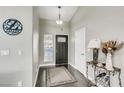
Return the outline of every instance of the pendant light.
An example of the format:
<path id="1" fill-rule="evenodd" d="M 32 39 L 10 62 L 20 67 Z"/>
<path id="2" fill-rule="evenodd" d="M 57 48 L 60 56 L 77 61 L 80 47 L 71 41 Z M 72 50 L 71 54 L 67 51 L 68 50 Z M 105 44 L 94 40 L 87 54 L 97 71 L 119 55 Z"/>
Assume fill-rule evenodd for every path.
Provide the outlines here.
<path id="1" fill-rule="evenodd" d="M 61 16 L 60 12 L 61 6 L 58 6 L 59 12 L 59 16 L 58 14 L 59 19 L 57 21 L 56 19 L 56 24 L 61 25 L 63 24 L 63 21 L 61 20 Z"/>

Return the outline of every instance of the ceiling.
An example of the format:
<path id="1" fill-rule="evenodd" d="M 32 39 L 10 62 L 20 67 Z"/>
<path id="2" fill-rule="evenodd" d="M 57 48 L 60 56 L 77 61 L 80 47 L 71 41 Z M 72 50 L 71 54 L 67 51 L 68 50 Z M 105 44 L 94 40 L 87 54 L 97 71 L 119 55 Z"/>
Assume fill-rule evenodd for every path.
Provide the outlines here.
<path id="1" fill-rule="evenodd" d="M 40 18 L 44 19 L 53 20 L 57 20 L 58 18 L 59 11 L 58 6 L 39 6 L 39 8 Z M 60 12 L 61 10 L 60 14 L 61 12 L 61 19 L 64 21 L 69 22 L 70 21 L 72 17 L 75 13 L 78 8 L 77 6 L 62 6 Z"/>

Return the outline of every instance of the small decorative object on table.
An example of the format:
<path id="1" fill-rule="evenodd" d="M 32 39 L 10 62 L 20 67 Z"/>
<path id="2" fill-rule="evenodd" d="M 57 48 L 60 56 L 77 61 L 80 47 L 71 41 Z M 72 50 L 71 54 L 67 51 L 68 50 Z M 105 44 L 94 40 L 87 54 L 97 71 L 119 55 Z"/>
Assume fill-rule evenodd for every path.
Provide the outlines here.
<path id="1" fill-rule="evenodd" d="M 103 67 L 103 64 L 100 62 L 98 62 L 97 66 L 99 67 Z"/>
<path id="2" fill-rule="evenodd" d="M 112 60 L 112 56 L 116 50 L 118 50 L 122 47 L 123 43 L 122 42 L 120 43 L 116 41 L 110 40 L 111 41 L 103 42 L 102 45 L 102 52 L 107 56 L 106 61 L 106 69 L 110 71 L 111 71 L 115 70 L 113 68 Z"/>

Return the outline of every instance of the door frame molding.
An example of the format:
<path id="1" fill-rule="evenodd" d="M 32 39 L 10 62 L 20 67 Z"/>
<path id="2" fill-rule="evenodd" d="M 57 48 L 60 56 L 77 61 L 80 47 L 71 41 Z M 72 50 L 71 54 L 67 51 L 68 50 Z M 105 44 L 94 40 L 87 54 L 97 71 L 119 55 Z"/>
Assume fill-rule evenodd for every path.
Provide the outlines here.
<path id="1" fill-rule="evenodd" d="M 69 34 L 57 33 L 59 34 L 54 34 L 54 60 L 53 58 L 54 62 L 54 65 L 56 65 L 56 35 L 67 35 L 68 37 L 68 65 L 69 63 Z"/>

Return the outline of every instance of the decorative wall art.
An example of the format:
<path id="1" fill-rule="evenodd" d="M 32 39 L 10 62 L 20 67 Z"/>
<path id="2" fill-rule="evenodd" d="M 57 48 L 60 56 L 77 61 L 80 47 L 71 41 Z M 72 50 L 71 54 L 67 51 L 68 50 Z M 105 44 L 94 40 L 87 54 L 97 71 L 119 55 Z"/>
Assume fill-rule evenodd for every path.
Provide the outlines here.
<path id="1" fill-rule="evenodd" d="M 5 22 L 3 24 L 3 28 L 4 32 L 8 34 L 8 35 L 12 35 L 13 36 L 17 35 L 21 33 L 23 29 L 23 27 L 21 23 L 21 22 L 16 19 L 9 19 L 5 20 Z"/>

